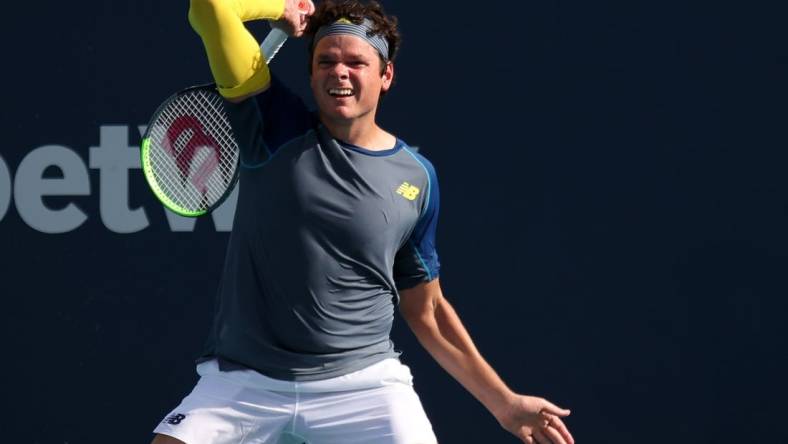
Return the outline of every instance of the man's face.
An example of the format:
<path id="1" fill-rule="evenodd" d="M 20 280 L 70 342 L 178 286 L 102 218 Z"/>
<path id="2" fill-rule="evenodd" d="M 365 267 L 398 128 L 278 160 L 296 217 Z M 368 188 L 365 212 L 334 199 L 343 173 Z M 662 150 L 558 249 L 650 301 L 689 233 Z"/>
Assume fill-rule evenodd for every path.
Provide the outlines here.
<path id="1" fill-rule="evenodd" d="M 340 122 L 360 118 L 376 111 L 381 91 L 387 91 L 393 78 L 393 65 L 389 62 L 381 75 L 381 60 L 377 51 L 367 42 L 361 38 L 350 35 L 332 35 L 323 38 L 319 41 L 313 53 L 310 83 L 318 107 L 323 118 Z"/>

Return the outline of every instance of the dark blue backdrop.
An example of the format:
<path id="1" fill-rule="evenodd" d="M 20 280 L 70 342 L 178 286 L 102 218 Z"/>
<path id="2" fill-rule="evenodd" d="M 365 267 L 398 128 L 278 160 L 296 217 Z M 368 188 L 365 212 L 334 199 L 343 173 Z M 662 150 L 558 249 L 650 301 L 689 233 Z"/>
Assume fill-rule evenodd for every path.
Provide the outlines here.
<path id="1" fill-rule="evenodd" d="M 404 40 L 394 89 L 385 101 L 379 121 L 430 157 L 439 172 L 443 200 L 438 240 L 444 288 L 485 356 L 514 389 L 546 397 L 574 412 L 567 422 L 579 443 L 721 443 L 788 442 L 788 433 L 777 425 L 783 411 L 788 283 L 788 200 L 785 81 L 788 69 L 784 12 L 775 7 L 705 5 L 695 2 L 554 1 L 497 4 L 480 18 L 471 15 L 471 7 L 443 2 L 384 2 L 400 18 Z M 207 332 L 227 235 L 208 218 L 199 220 L 193 231 L 175 231 L 146 187 L 138 168 L 99 170 L 99 146 L 133 158 L 142 126 L 162 99 L 181 87 L 211 80 L 200 42 L 186 24 L 187 2 L 22 2 L 6 13 L 3 27 L 3 142 L 0 154 L 0 263 L 3 340 L 1 441 L 17 443 L 138 443 L 150 440 L 150 430 L 187 392 L 196 380 L 192 362 Z M 394 335 L 442 443 L 515 443 L 472 397 L 433 363 L 398 318 Z M 304 44 L 290 41 L 272 67 L 294 88 L 308 95 Z M 33 214 L 42 173 L 54 189 L 42 202 L 52 211 L 70 207 L 86 220 L 60 234 L 41 232 L 54 218 Z M 112 210 L 136 214 L 133 233 L 116 233 Z M 47 167 L 32 155 L 62 154 L 69 167 Z M 86 178 L 80 190 L 61 189 L 64 179 Z M 255 34 L 263 36 L 268 26 L 255 24 Z"/>

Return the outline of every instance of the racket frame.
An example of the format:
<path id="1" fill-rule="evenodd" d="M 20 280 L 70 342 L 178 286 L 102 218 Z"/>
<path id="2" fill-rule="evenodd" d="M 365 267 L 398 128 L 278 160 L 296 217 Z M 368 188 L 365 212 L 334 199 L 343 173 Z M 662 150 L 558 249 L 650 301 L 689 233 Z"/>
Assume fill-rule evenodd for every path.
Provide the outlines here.
<path id="1" fill-rule="evenodd" d="M 151 162 L 151 156 L 149 155 L 151 139 L 151 132 L 155 123 L 170 104 L 180 96 L 188 94 L 198 90 L 207 90 L 221 99 L 214 83 L 209 83 L 188 87 L 173 94 L 160 105 L 153 114 L 143 136 L 140 149 L 141 165 L 146 181 L 156 197 L 167 209 L 179 215 L 187 217 L 199 217 L 212 211 L 223 203 L 230 194 L 238 181 L 240 169 L 240 152 L 237 153 L 238 157 L 231 179 L 228 181 L 227 188 L 216 202 L 204 209 L 196 210 L 188 210 L 177 204 L 167 196 L 156 179 Z"/>
<path id="2" fill-rule="evenodd" d="M 156 180 L 149 154 L 151 129 L 161 114 L 167 107 L 172 102 L 179 96 L 198 90 L 211 89 L 211 92 L 221 97 L 216 88 L 215 82 L 188 87 L 173 94 L 160 104 L 152 116 L 147 127 L 140 146 L 141 165 L 146 181 L 156 197 L 165 207 L 179 215 L 187 217 L 199 217 L 211 212 L 222 204 L 232 192 L 238 181 L 240 170 L 240 147 L 238 154 L 238 159 L 231 179 L 226 190 L 218 200 L 205 209 L 193 211 L 184 209 L 167 196 Z M 272 28 L 260 46 L 268 65 L 288 38 L 285 32 L 277 28 Z"/>

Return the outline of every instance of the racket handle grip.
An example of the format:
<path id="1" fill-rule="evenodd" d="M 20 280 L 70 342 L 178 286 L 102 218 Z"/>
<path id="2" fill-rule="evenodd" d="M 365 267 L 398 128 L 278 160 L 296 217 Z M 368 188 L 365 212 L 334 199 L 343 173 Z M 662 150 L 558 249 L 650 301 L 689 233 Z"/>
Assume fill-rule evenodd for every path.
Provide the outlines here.
<path id="1" fill-rule="evenodd" d="M 269 64 L 279 50 L 288 38 L 288 35 L 283 31 L 277 28 L 272 28 L 263 41 L 261 45 L 261 50 L 265 58 L 267 64 Z"/>

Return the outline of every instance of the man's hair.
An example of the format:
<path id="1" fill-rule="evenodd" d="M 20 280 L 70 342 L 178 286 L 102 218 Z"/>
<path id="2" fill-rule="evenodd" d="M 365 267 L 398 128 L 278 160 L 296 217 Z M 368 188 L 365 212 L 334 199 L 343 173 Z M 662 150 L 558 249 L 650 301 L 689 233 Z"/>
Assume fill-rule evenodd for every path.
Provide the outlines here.
<path id="1" fill-rule="evenodd" d="M 389 45 L 388 58 L 392 62 L 395 58 L 399 48 L 401 38 L 397 27 L 398 23 L 397 18 L 386 14 L 381 4 L 376 1 L 348 0 L 323 0 L 316 8 L 315 12 L 309 19 L 305 32 L 308 37 L 309 71 L 311 73 L 314 50 L 314 38 L 321 26 L 329 25 L 342 18 L 346 18 L 355 24 L 361 24 L 365 18 L 372 22 L 372 35 L 379 35 L 386 39 Z M 381 55 L 381 74 L 385 71 L 386 65 L 385 61 Z"/>

